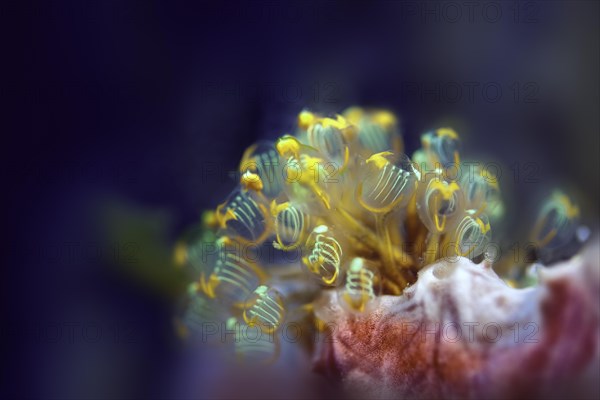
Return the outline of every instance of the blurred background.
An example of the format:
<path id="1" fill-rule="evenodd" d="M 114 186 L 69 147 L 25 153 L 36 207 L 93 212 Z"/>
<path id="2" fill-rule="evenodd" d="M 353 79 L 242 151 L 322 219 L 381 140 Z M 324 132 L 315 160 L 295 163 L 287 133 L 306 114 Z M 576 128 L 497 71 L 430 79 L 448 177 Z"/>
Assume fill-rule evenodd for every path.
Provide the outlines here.
<path id="1" fill-rule="evenodd" d="M 599 191 L 599 3 L 593 1 L 399 2 L 223 2 L 5 1 L 1 3 L 3 124 L 2 135 L 4 234 L 1 302 L 2 396 L 71 398 L 206 397 L 214 395 L 209 384 L 217 373 L 206 367 L 198 368 L 174 332 L 172 318 L 182 286 L 181 277 L 170 272 L 170 247 L 185 228 L 198 221 L 201 211 L 216 206 L 235 184 L 230 172 L 236 169 L 244 149 L 259 138 L 273 138 L 291 130 L 301 108 L 335 113 L 353 105 L 391 108 L 401 117 L 404 140 L 411 153 L 418 146 L 420 133 L 441 126 L 452 126 L 462 135 L 464 158 L 498 163 L 507 211 L 504 230 L 516 240 L 523 238 L 543 197 L 558 186 L 577 198 L 588 226 L 597 227 Z"/>

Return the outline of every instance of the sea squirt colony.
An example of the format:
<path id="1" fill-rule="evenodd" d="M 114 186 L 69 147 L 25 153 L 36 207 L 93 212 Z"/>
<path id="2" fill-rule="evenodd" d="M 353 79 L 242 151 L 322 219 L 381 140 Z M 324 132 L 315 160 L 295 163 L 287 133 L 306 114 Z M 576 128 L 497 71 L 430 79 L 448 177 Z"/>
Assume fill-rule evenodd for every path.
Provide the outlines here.
<path id="1" fill-rule="evenodd" d="M 491 225 L 502 216 L 504 209 L 497 179 L 481 167 L 462 168 L 459 134 L 449 128 L 441 128 L 421 135 L 421 146 L 409 158 L 406 154 L 396 115 L 386 110 L 351 107 L 340 115 L 326 116 L 305 110 L 299 114 L 296 131 L 273 141 L 262 141 L 245 150 L 239 169 L 239 184 L 216 210 L 204 212 L 200 225 L 176 246 L 175 260 L 189 269 L 192 281 L 187 294 L 187 307 L 178 323 L 185 336 L 197 332 L 205 321 L 224 321 L 229 328 L 237 327 L 234 351 L 243 359 L 270 361 L 276 358 L 279 348 L 276 333 L 284 322 L 296 321 L 311 329 L 320 329 L 321 324 L 312 311 L 320 290 L 335 290 L 342 309 L 359 317 L 373 308 L 381 294 L 400 295 L 406 287 L 415 282 L 419 270 L 441 258 L 462 256 L 479 262 L 485 255 L 492 237 Z M 530 237 L 540 254 L 548 254 L 572 243 L 578 224 L 579 211 L 565 194 L 556 190 L 542 207 Z M 252 328 L 268 334 L 249 341 L 244 329 Z"/>

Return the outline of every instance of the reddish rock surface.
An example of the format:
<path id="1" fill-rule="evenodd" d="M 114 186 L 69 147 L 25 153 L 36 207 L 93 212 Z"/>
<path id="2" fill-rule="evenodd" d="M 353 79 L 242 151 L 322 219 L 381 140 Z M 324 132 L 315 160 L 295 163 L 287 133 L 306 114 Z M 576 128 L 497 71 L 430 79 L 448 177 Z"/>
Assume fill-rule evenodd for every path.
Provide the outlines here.
<path id="1" fill-rule="evenodd" d="M 441 262 L 422 269 L 416 284 L 399 297 L 383 296 L 373 313 L 360 317 L 348 314 L 339 307 L 335 293 L 326 293 L 316 314 L 333 327 L 331 335 L 316 355 L 315 367 L 318 371 L 340 378 L 348 395 L 357 397 L 396 398 L 564 398 L 599 397 L 600 347 L 600 273 L 598 240 L 580 255 L 567 262 L 540 271 L 540 285 L 525 289 L 515 289 L 508 286 L 485 264 L 474 264 L 465 258 L 453 263 Z"/>

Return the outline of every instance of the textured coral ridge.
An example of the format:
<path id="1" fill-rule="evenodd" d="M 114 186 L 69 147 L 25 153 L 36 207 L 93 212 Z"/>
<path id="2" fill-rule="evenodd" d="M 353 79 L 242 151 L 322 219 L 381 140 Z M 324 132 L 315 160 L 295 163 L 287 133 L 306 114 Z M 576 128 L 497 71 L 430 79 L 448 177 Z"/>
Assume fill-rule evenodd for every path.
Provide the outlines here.
<path id="1" fill-rule="evenodd" d="M 383 296 L 375 312 L 358 318 L 342 310 L 331 292 L 326 293 L 316 314 L 333 327 L 331 335 L 317 356 L 315 369 L 340 376 L 349 394 L 381 398 L 529 398 L 591 395 L 598 399 L 597 376 L 600 363 L 599 328 L 600 275 L 598 262 L 599 250 L 596 239 L 582 254 L 552 268 L 540 270 L 540 285 L 524 289 L 515 289 L 506 285 L 486 263 L 475 264 L 464 257 L 455 262 L 440 261 L 421 270 L 417 282 L 401 296 Z"/>

